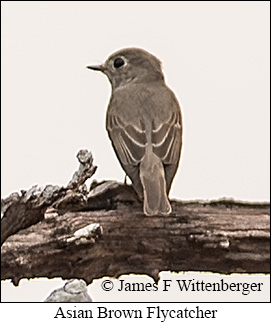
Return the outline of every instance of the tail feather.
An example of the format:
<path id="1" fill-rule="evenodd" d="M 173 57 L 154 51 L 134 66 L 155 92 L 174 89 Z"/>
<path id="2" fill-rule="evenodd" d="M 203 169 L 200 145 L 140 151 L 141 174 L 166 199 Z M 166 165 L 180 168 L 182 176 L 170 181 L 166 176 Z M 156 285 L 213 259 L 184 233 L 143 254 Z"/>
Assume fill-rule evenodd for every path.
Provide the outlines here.
<path id="1" fill-rule="evenodd" d="M 153 215 L 162 214 L 166 215 L 171 213 L 171 206 L 168 199 L 166 188 L 165 174 L 163 165 L 161 161 L 155 154 L 151 153 L 151 154 L 144 157 L 140 165 L 140 177 L 143 188 L 144 202 L 144 213 L 147 215 Z"/>

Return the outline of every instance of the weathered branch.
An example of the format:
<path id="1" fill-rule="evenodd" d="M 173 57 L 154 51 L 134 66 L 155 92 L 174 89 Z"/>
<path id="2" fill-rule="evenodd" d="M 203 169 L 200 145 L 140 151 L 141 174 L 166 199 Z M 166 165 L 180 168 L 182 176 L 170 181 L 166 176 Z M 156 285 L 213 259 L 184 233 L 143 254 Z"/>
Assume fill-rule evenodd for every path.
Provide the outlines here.
<path id="1" fill-rule="evenodd" d="M 89 193 L 87 206 L 83 207 L 88 211 L 68 212 L 60 216 L 55 213 L 47 214 L 44 220 L 8 238 L 2 247 L 2 279 L 11 279 L 16 285 L 21 278 L 46 277 L 61 277 L 65 279 L 73 278 L 84 279 L 88 284 L 94 279 L 106 276 L 117 276 L 127 273 L 147 274 L 157 279 L 159 272 L 164 270 L 179 271 L 208 271 L 224 273 L 266 273 L 270 271 L 270 251 L 269 242 L 270 232 L 269 227 L 270 213 L 268 204 L 250 204 L 225 200 L 209 202 L 172 202 L 174 212 L 168 217 L 163 216 L 147 217 L 142 212 L 142 206 L 131 187 L 115 183 L 104 183 Z M 79 233 L 75 231 L 87 227 Z"/>
<path id="2" fill-rule="evenodd" d="M 148 217 L 143 214 L 142 207 L 132 187 L 114 182 L 105 182 L 95 186 L 88 192 L 84 183 L 96 171 L 91 154 L 84 149 L 77 154 L 80 166 L 66 188 L 49 185 L 42 189 L 34 187 L 27 191 L 13 194 L 2 202 L 1 239 L 2 243 L 1 279 L 11 279 L 16 286 L 21 278 L 48 277 L 48 278 L 61 277 L 67 279 L 73 278 L 84 279 L 88 284 L 94 279 L 106 276 L 117 276 L 128 273 L 147 274 L 157 280 L 159 271 L 208 271 L 224 273 L 270 273 L 270 211 L 269 204 L 235 202 L 231 200 L 204 202 L 196 201 L 188 202 L 172 201 L 173 211 L 170 216 L 158 216 Z"/>
<path id="3" fill-rule="evenodd" d="M 36 185 L 27 191 L 21 189 L 21 194 L 17 193 L 13 193 L 7 198 L 1 200 L 1 210 L 4 215 L 1 221 L 1 244 L 11 235 L 22 229 L 26 228 L 43 220 L 46 209 L 51 205 L 56 207 L 60 213 L 68 210 L 72 211 L 73 210 L 80 209 L 86 202 L 85 196 L 86 190 L 84 182 L 94 174 L 97 167 L 93 165 L 93 159 L 91 153 L 86 150 L 80 150 L 77 155 L 78 160 L 80 164 L 79 169 L 73 176 L 67 187 L 63 187 L 48 185 L 44 188 L 40 187 Z"/>

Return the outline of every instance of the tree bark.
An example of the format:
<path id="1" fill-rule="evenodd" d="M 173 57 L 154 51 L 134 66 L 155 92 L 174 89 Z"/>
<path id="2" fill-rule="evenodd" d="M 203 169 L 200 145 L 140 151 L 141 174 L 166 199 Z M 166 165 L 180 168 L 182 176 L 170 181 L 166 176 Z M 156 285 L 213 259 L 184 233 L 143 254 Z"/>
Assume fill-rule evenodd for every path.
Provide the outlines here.
<path id="1" fill-rule="evenodd" d="M 142 204 L 138 199 L 132 187 L 114 182 L 104 182 L 94 187 L 88 192 L 84 186 L 84 181 L 92 175 L 96 169 L 92 164 L 92 155 L 85 151 L 83 155 L 89 157 L 66 187 L 48 187 L 43 190 L 35 188 L 19 195 L 14 194 L 2 202 L 2 209 L 4 216 L 1 221 L 2 250 L 1 267 L 1 279 L 11 279 L 16 286 L 22 278 L 46 277 L 50 278 L 59 277 L 66 279 L 76 278 L 85 280 L 89 284 L 92 280 L 106 276 L 117 277 L 122 274 L 146 274 L 158 280 L 159 271 L 206 271 L 222 273 L 270 273 L 270 205 L 266 203 L 248 203 L 231 200 L 203 201 L 192 201 L 188 202 L 172 201 L 173 212 L 168 216 L 145 216 L 142 211 Z"/>
<path id="2" fill-rule="evenodd" d="M 139 274 L 147 274 L 157 280 L 159 272 L 164 270 L 177 271 L 207 271 L 223 273 L 268 273 L 270 269 L 270 247 L 269 243 L 270 233 L 269 227 L 270 211 L 268 204 L 251 204 L 225 200 L 206 202 L 195 201 L 189 202 L 172 201 L 173 213 L 169 216 L 158 216 L 148 217 L 143 214 L 141 203 L 137 201 L 136 197 L 131 187 L 114 183 L 101 184 L 102 191 L 89 197 L 88 205 L 84 207 L 86 211 L 70 212 L 60 215 L 56 213 L 47 213 L 43 220 L 9 237 L 2 246 L 1 279 L 11 279 L 16 286 L 21 278 L 46 277 L 50 278 L 59 277 L 66 279 L 74 278 L 83 279 L 88 283 L 95 279 L 105 276 L 117 277 L 122 274 L 134 273 Z M 82 232 L 76 230 L 86 227 Z"/>

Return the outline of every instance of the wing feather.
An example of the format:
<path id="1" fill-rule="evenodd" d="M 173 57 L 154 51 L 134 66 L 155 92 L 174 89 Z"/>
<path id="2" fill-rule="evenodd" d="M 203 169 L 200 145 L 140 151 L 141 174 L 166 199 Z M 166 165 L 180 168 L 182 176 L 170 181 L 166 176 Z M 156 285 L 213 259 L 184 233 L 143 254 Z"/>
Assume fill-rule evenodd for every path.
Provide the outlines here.
<path id="1" fill-rule="evenodd" d="M 178 163 L 181 147 L 181 140 L 182 132 L 180 119 L 180 115 L 176 113 L 173 113 L 170 118 L 166 122 L 161 124 L 152 131 L 152 140 L 153 150 L 156 155 L 161 159 L 164 164 L 173 164 Z"/>
<path id="2" fill-rule="evenodd" d="M 115 150 L 120 160 L 123 165 L 138 165 L 142 159 L 144 155 L 146 144 L 147 146 L 146 139 L 145 129 L 142 127 L 141 129 L 131 124 L 127 124 L 122 120 L 118 117 L 112 115 L 108 117 L 108 125 L 107 129 Z"/>

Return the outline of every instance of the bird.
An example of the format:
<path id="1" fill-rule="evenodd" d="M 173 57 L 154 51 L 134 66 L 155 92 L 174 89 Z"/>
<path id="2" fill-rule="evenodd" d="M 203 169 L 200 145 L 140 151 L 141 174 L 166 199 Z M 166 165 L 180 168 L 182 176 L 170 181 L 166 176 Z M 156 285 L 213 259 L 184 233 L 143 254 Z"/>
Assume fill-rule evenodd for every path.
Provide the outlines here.
<path id="1" fill-rule="evenodd" d="M 157 57 L 141 48 L 124 48 L 112 54 L 103 64 L 86 66 L 89 69 L 102 72 L 107 76 L 111 84 L 112 90 L 106 117 L 106 128 L 118 159 L 125 172 L 131 180 L 132 185 L 138 196 L 143 202 L 143 211 L 147 216 L 162 215 L 168 215 L 173 211 L 168 196 L 171 186 L 179 164 L 182 144 L 182 117 L 180 105 L 173 91 L 166 85 L 161 62 Z"/>

